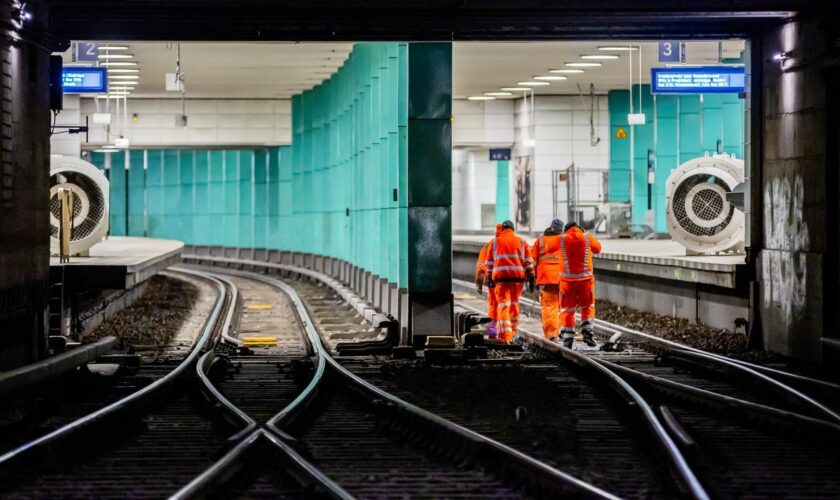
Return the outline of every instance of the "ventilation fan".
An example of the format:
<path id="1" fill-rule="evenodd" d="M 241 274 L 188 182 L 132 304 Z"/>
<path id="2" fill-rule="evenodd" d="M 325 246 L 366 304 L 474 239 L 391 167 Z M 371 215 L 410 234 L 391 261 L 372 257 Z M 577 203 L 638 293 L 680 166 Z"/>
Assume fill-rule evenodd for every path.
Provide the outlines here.
<path id="1" fill-rule="evenodd" d="M 690 255 L 695 255 L 725 252 L 744 252 L 744 214 L 727 200 L 727 194 L 733 191 L 737 185 L 744 181 L 744 165 L 743 161 L 724 154 L 694 158 L 682 164 L 670 174 L 666 184 L 666 215 L 668 230 L 673 239 L 682 244 Z"/>
<path id="2" fill-rule="evenodd" d="M 69 189 L 72 196 L 72 229 L 70 245 L 70 255 L 86 254 L 89 249 L 106 235 L 108 230 L 109 196 L 109 182 L 103 173 L 93 165 L 78 158 L 56 155 L 51 155 L 50 174 L 50 253 L 59 254 L 59 222 L 61 214 L 61 203 L 57 194 L 61 188 Z"/>

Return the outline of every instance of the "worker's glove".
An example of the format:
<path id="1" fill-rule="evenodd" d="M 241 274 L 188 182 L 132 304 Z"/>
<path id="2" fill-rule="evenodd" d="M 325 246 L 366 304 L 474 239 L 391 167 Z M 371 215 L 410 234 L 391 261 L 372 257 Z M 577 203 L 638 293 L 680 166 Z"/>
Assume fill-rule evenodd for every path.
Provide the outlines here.
<path id="1" fill-rule="evenodd" d="M 528 287 L 529 293 L 534 293 L 535 287 L 536 285 L 535 280 L 533 276 L 528 277 Z"/>
<path id="2" fill-rule="evenodd" d="M 484 278 L 482 275 L 478 275 L 475 280 L 476 290 L 479 295 L 482 295 Z"/>
<path id="3" fill-rule="evenodd" d="M 492 279 L 488 279 L 487 282 L 488 289 L 489 288 L 493 288 L 495 287 L 495 283 Z"/>

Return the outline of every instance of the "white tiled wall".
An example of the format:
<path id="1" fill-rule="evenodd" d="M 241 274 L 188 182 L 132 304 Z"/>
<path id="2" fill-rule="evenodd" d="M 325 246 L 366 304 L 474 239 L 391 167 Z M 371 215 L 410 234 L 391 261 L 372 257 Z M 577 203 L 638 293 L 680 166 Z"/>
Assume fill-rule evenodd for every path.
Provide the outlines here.
<path id="1" fill-rule="evenodd" d="M 532 225 L 536 231 L 548 225 L 554 216 L 552 185 L 552 171 L 566 169 L 573 163 L 581 169 L 594 169 L 609 171 L 609 120 L 606 96 L 595 96 L 595 111 L 593 116 L 595 135 L 601 139 L 597 146 L 592 146 L 590 142 L 590 99 L 587 95 L 582 99 L 578 96 L 537 96 L 534 101 L 535 114 L 532 121 L 530 100 L 518 99 L 516 105 L 516 143 L 513 156 L 533 156 L 532 187 Z M 598 175 L 580 175 L 580 199 L 597 198 L 601 188 Z M 534 147 L 527 147 L 526 139 L 534 139 Z M 557 215 L 565 220 L 565 207 Z M 511 192 L 511 206 L 515 205 L 515 194 Z"/>
<path id="2" fill-rule="evenodd" d="M 132 147 L 184 146 L 286 145 L 291 143 L 291 104 L 290 100 L 206 99 L 187 99 L 185 105 L 188 124 L 185 128 L 176 126 L 176 119 L 181 113 L 182 105 L 180 99 L 138 99 L 128 99 L 128 126 L 125 134 L 129 139 Z M 97 145 L 108 143 L 123 133 L 122 116 L 117 115 L 113 100 L 111 106 L 112 120 L 110 141 L 106 136 L 106 126 L 91 124 L 90 143 Z M 81 119 L 96 112 L 96 102 L 92 99 L 81 99 Z M 104 101 L 100 101 L 100 112 L 105 112 Z M 136 112 L 137 120 L 131 119 Z"/>
<path id="3" fill-rule="evenodd" d="M 510 100 L 476 101 L 458 99 L 453 101 L 453 147 L 470 146 L 491 146 L 508 147 L 514 142 L 514 102 Z"/>
<path id="4" fill-rule="evenodd" d="M 455 148 L 452 155 L 453 171 L 453 203 L 452 210 L 454 231 L 465 230 L 473 231 L 481 229 L 481 204 L 496 204 L 496 161 L 489 161 L 489 151 L 485 148 L 471 149 Z"/>

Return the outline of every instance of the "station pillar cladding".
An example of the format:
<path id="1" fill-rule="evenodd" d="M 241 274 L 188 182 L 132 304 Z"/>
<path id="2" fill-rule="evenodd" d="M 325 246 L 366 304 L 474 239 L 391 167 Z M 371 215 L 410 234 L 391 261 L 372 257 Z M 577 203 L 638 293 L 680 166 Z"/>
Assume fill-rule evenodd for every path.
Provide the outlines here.
<path id="1" fill-rule="evenodd" d="M 0 188 L 0 371 L 33 361 L 44 354 L 46 346 L 46 294 L 49 277 L 49 221 L 48 217 L 49 161 L 49 52 L 42 38 L 46 14 L 39 2 L 31 2 L 25 17 L 16 1 L 0 0 L 0 21 L 4 32 L 0 44 Z"/>
<path id="2" fill-rule="evenodd" d="M 409 43 L 408 126 L 408 280 L 410 327 L 416 341 L 428 335 L 448 335 L 449 331 L 441 330 L 452 324 L 451 259 L 451 215 L 452 193 L 451 155 L 452 143 L 452 43 Z"/>
<path id="3" fill-rule="evenodd" d="M 753 206 L 761 203 L 761 219 L 755 223 L 751 238 L 754 248 L 760 248 L 756 260 L 758 276 L 758 305 L 765 348 L 798 358 L 828 363 L 830 359 L 837 360 L 839 307 L 838 302 L 838 189 L 840 182 L 838 159 L 838 130 L 840 74 L 837 68 L 840 33 L 840 19 L 836 16 L 800 17 L 764 32 L 761 51 L 752 59 L 764 74 L 762 93 L 763 115 L 758 117 L 763 128 L 761 150 L 761 171 L 751 173 L 761 181 L 752 183 Z"/>

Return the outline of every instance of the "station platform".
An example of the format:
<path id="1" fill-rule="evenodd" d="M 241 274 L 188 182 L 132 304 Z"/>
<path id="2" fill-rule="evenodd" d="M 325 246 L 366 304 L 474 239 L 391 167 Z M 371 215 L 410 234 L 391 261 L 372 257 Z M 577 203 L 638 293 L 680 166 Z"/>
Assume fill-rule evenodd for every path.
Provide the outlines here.
<path id="1" fill-rule="evenodd" d="M 127 237 L 111 236 L 91 248 L 88 257 L 71 257 L 70 262 L 64 263 L 59 262 L 59 257 L 50 257 L 51 272 L 63 271 L 64 280 L 71 288 L 82 287 L 89 289 L 128 290 L 145 281 L 164 269 L 180 261 L 184 244 L 180 241 L 135 237 Z"/>
<path id="2" fill-rule="evenodd" d="M 743 255 L 686 256 L 684 247 L 672 240 L 600 239 L 603 247 L 602 252 L 592 257 L 597 276 L 596 295 L 602 299 L 643 311 L 689 319 L 718 328 L 734 328 L 735 319 L 749 319 L 749 295 L 748 268 Z M 477 257 L 482 245 L 492 238 L 492 234 L 482 235 L 453 235 L 453 277 L 472 281 Z M 536 237 L 525 237 L 530 244 Z"/>

